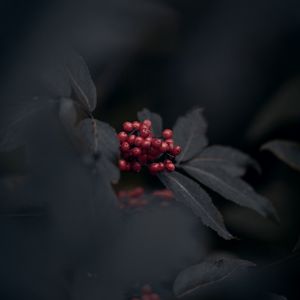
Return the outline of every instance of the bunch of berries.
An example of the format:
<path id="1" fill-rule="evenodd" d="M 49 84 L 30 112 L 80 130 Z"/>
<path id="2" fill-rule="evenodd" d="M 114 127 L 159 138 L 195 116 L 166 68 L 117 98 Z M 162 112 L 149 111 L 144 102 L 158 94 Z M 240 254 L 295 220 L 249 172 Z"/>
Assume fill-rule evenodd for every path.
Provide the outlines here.
<path id="1" fill-rule="evenodd" d="M 163 130 L 161 139 L 153 136 L 151 120 L 145 120 L 142 122 L 137 121 L 131 122 L 125 122 L 123 125 L 123 131 L 119 132 L 118 137 L 120 142 L 121 158 L 119 161 L 119 167 L 121 171 L 129 171 L 140 172 L 143 166 L 147 167 L 152 175 L 165 170 L 171 172 L 175 171 L 175 166 L 174 162 L 177 155 L 181 154 L 181 147 L 174 144 L 173 138 L 173 131 L 169 129 Z"/>

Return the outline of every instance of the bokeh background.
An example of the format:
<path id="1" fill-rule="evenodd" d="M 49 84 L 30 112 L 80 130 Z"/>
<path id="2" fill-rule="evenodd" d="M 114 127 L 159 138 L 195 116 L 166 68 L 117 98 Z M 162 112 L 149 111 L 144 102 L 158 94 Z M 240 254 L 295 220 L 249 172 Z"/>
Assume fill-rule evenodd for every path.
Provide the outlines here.
<path id="1" fill-rule="evenodd" d="M 210 232 L 196 236 L 203 228 L 185 212 L 181 214 L 175 209 L 171 212 L 173 225 L 164 226 L 165 217 L 160 214 L 155 232 L 161 232 L 161 227 L 166 228 L 165 237 L 174 237 L 166 245 L 157 243 L 157 247 L 168 247 L 169 251 L 150 250 L 150 244 L 139 259 L 144 262 L 152 255 L 161 259 L 145 263 L 144 271 L 134 269 L 134 257 L 140 256 L 129 248 L 124 257 L 113 260 L 109 266 L 107 290 L 99 292 L 99 276 L 95 279 L 93 271 L 86 271 L 94 265 L 93 246 L 86 234 L 92 224 L 85 225 L 89 215 L 82 216 L 83 201 L 75 204 L 70 197 L 87 196 L 83 187 L 86 179 L 83 174 L 81 190 L 76 190 L 69 174 L 83 173 L 79 166 L 74 167 L 63 138 L 50 134 L 55 127 L 50 116 L 41 117 L 36 135 L 40 140 L 35 158 L 37 169 L 36 178 L 44 178 L 32 183 L 22 203 L 8 203 L 3 192 L 1 205 L 0 228 L 0 299 L 101 299 L 117 299 L 125 289 L 122 282 L 117 293 L 112 287 L 115 279 L 116 264 L 130 272 L 133 268 L 137 275 L 151 281 L 160 274 L 176 272 L 184 263 L 175 264 L 184 256 L 188 256 L 186 263 L 195 262 L 210 251 L 227 251 L 264 265 L 290 255 L 300 232 L 299 220 L 300 174 L 292 170 L 268 153 L 260 152 L 260 145 L 276 137 L 300 142 L 300 4 L 296 1 L 237 1 L 120 0 L 100 1 L 3 1 L 0 5 L 1 33 L 0 66 L 1 119 L 5 119 L 12 104 L 21 98 L 25 101 L 36 89 L 43 63 L 49 63 L 61 47 L 71 46 L 85 58 L 98 91 L 98 104 L 95 116 L 119 129 L 123 121 L 135 119 L 137 111 L 145 107 L 161 114 L 167 127 L 171 127 L 178 116 L 196 106 L 202 107 L 208 123 L 208 136 L 211 143 L 234 146 L 252 155 L 262 166 L 262 175 L 248 173 L 245 178 L 259 191 L 271 199 L 278 211 L 282 223 L 275 224 L 258 216 L 253 212 L 231 205 L 214 195 L 214 199 L 222 209 L 228 227 L 242 239 L 225 244 Z M 267 275 L 266 291 L 284 294 L 290 299 L 299 299 L 299 259 L 294 258 L 272 267 Z M 17 152 L 0 154 L 0 172 L 2 184 L 7 184 L 8 178 L 18 182 L 23 157 Z M 19 217 L 20 212 L 35 213 L 38 198 L 56 204 L 51 208 L 53 221 L 44 216 L 36 218 Z M 133 187 L 140 183 L 149 188 L 157 185 L 149 179 L 126 176 L 118 188 Z M 157 218 L 151 211 L 147 218 L 135 219 L 136 225 L 128 225 L 131 233 L 142 224 L 150 229 Z M 131 236 L 120 243 L 125 246 L 131 243 L 134 249 L 142 244 L 143 234 L 136 232 L 136 239 Z M 163 269 L 151 270 L 150 280 L 146 275 L 152 265 L 164 265 L 169 252 L 176 247 L 177 251 Z M 58 176 L 49 152 L 55 155 L 61 170 L 66 170 Z M 187 228 L 176 235 L 173 231 L 176 226 Z M 109 234 L 97 245 L 109 244 Z M 59 148 L 61 143 L 65 146 L 63 155 Z M 26 206 L 33 198 L 35 205 Z M 84 272 L 91 276 L 82 278 Z"/>

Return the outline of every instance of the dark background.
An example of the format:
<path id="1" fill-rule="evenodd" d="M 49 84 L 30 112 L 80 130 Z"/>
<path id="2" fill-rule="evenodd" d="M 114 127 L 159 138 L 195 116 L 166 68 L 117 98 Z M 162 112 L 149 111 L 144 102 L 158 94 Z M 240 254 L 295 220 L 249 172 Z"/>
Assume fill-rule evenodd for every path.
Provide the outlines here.
<path id="1" fill-rule="evenodd" d="M 211 143 L 234 146 L 254 156 L 262 166 L 263 171 L 260 176 L 250 173 L 246 177 L 253 186 L 271 199 L 278 211 L 282 223 L 275 225 L 247 210 L 232 206 L 215 196 L 215 200 L 221 207 L 227 224 L 242 240 L 224 243 L 211 232 L 200 238 L 194 232 L 203 228 L 198 224 L 193 225 L 188 217 L 175 209 L 172 224 L 163 234 L 174 238 L 165 246 L 156 240 L 157 251 L 144 249 L 145 255 L 132 254 L 132 249 L 126 249 L 130 253 L 112 260 L 103 267 L 103 259 L 96 259 L 95 249 L 102 249 L 105 256 L 110 250 L 110 230 L 99 236 L 94 232 L 95 224 L 86 224 L 90 217 L 84 209 L 87 202 L 86 184 L 90 184 L 81 167 L 73 164 L 70 149 L 50 115 L 40 116 L 34 138 L 39 141 L 34 158 L 37 172 L 31 184 L 17 198 L 16 202 L 8 202 L 3 192 L 1 206 L 3 212 L 0 217 L 0 299 L 119 299 L 127 286 L 115 273 L 126 275 L 133 271 L 145 281 L 168 282 L 177 268 L 195 261 L 210 251 L 228 251 L 263 265 L 290 255 L 300 232 L 299 219 L 300 173 L 291 170 L 268 153 L 261 153 L 258 148 L 273 137 L 300 141 L 300 3 L 296 1 L 140 1 L 113 1 L 49 1 L 45 3 L 38 1 L 2 1 L 0 9 L 1 27 L 0 72 L 1 116 L 19 96 L 25 99 L 36 87 L 40 60 L 47 60 L 61 45 L 71 45 L 83 56 L 89 67 L 98 92 L 98 104 L 95 116 L 119 129 L 123 121 L 135 119 L 137 111 L 145 107 L 162 114 L 166 126 L 172 126 L 178 116 L 196 106 L 203 107 L 208 124 L 208 136 Z M 299 299 L 299 259 L 291 259 L 282 264 L 275 265 L 266 276 L 265 290 L 285 295 L 290 299 Z M 0 158 L 0 171 L 2 183 L 10 179 L 19 180 L 20 154 L 1 153 Z M 16 215 L 28 210 L 31 215 L 46 202 L 52 216 L 22 217 Z M 144 243 L 136 240 L 145 236 L 132 230 L 128 241 L 124 238 L 122 246 L 136 242 L 138 247 Z M 123 178 L 123 188 L 142 181 L 146 186 L 153 186 L 149 179 Z M 134 255 L 147 262 L 151 256 L 159 257 L 159 261 L 145 263 L 144 269 L 134 268 Z M 149 218 L 133 221 L 151 227 L 158 217 L 150 213 Z M 171 245 L 176 249 L 174 257 L 167 262 L 168 253 L 160 250 Z M 97 216 L 96 226 L 101 232 L 103 224 Z M 183 230 L 175 238 L 173 230 L 177 226 Z M 106 277 L 105 288 L 100 288 L 98 283 Z M 157 222 L 165 228 L 164 216 Z M 184 256 L 189 256 L 188 261 L 178 263 Z M 96 277 L 99 268 L 107 270 Z M 82 174 L 80 179 L 71 177 L 75 174 Z M 92 273 L 88 279 L 81 274 Z M 118 226 L 112 225 L 112 233 Z M 155 230 L 162 232 L 159 225 Z"/>

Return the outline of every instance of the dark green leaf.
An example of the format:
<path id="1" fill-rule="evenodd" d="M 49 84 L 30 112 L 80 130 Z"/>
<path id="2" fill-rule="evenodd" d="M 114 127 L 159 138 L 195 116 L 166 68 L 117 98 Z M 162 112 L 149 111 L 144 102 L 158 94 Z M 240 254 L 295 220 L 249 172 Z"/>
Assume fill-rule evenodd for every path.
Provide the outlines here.
<path id="1" fill-rule="evenodd" d="M 97 102 L 97 97 L 96 88 L 92 80 L 90 73 L 86 64 L 82 57 L 74 53 L 68 54 L 67 60 L 65 64 L 66 71 L 69 79 L 76 99 L 88 112 L 92 112 L 96 108 Z"/>
<path id="2" fill-rule="evenodd" d="M 224 224 L 222 216 L 218 210 L 214 205 L 211 200 L 209 196 L 199 185 L 199 184 L 187 177 L 177 172 L 173 172 L 171 173 L 163 173 L 159 175 L 160 180 L 162 181 L 165 186 L 173 192 L 176 199 L 192 209 L 195 215 L 201 218 L 203 224 L 207 226 L 216 231 L 219 235 L 225 239 L 233 239 L 232 235 L 228 232 Z"/>
<path id="3" fill-rule="evenodd" d="M 183 161 L 191 159 L 201 152 L 207 144 L 206 131 L 207 127 L 206 123 L 202 114 L 202 109 L 197 108 L 186 115 L 178 119 L 174 127 L 174 140 L 176 144 L 182 146 L 182 152 L 177 158 L 178 164 Z"/>
<path id="4" fill-rule="evenodd" d="M 225 198 L 234 202 L 238 204 L 252 209 L 258 212 L 263 216 L 272 216 L 277 218 L 277 214 L 270 201 L 264 197 L 256 193 L 253 188 L 244 181 L 238 178 L 230 176 L 228 173 L 223 170 L 207 166 L 201 166 L 201 168 L 196 164 L 192 161 L 191 161 L 181 167 L 186 171 L 186 172 L 198 181 L 205 185 Z"/>
<path id="5" fill-rule="evenodd" d="M 176 297 L 180 298 L 186 296 L 199 292 L 203 289 L 209 287 L 213 287 L 219 283 L 237 275 L 240 272 L 246 269 L 256 265 L 248 261 L 224 256 L 222 257 L 217 257 L 208 259 L 197 265 L 188 268 L 180 273 L 177 277 L 174 283 L 173 287 L 173 291 Z"/>
<path id="6" fill-rule="evenodd" d="M 258 171 L 260 171 L 260 167 L 256 161 L 246 154 L 240 151 L 233 148 L 224 146 L 214 145 L 215 146 L 210 146 L 203 150 L 200 155 L 193 160 L 193 164 L 199 166 L 200 169 L 202 165 L 203 166 L 209 166 L 221 169 L 227 172 L 231 175 L 236 177 L 240 177 L 244 175 L 248 166 L 252 166 L 254 168 Z"/>
<path id="7" fill-rule="evenodd" d="M 142 111 L 138 112 L 138 119 L 141 121 L 143 121 L 147 119 L 151 120 L 152 124 L 153 134 L 154 132 L 155 136 L 161 136 L 163 128 L 162 120 L 161 116 L 155 113 L 149 111 L 148 109 L 144 108 Z"/>
<path id="8" fill-rule="evenodd" d="M 288 141 L 280 140 L 275 140 L 267 143 L 262 146 L 261 149 L 270 151 L 280 159 L 292 168 L 297 170 L 300 171 L 300 144 Z"/>

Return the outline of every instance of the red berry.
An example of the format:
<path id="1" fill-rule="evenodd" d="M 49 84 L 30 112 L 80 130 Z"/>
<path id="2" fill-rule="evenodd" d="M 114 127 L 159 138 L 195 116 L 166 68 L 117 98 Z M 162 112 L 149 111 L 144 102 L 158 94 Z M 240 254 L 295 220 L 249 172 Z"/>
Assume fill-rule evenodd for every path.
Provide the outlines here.
<path id="1" fill-rule="evenodd" d="M 163 137 L 166 139 L 171 139 L 173 136 L 173 131 L 170 129 L 165 129 L 162 133 Z"/>
<path id="2" fill-rule="evenodd" d="M 143 125 L 147 126 L 145 127 L 151 128 L 152 124 L 151 120 L 149 120 L 147 119 L 143 121 Z"/>
<path id="3" fill-rule="evenodd" d="M 173 162 L 169 159 L 166 159 L 164 162 L 164 164 L 172 163 Z"/>
<path id="4" fill-rule="evenodd" d="M 154 139 L 150 136 L 146 138 L 145 137 L 145 141 L 153 142 L 151 141 Z"/>
<path id="5" fill-rule="evenodd" d="M 133 129 L 133 124 L 130 122 L 125 122 L 124 124 L 123 122 L 123 127 L 124 131 L 129 132 L 131 132 Z"/>
<path id="6" fill-rule="evenodd" d="M 142 137 L 139 136 L 135 138 L 135 145 L 139 147 L 143 144 L 144 140 Z"/>
<path id="7" fill-rule="evenodd" d="M 126 152 L 130 150 L 130 144 L 127 142 L 123 142 L 120 147 L 123 152 Z"/>
<path id="8" fill-rule="evenodd" d="M 123 131 L 119 133 L 118 136 L 119 140 L 122 142 L 126 141 L 128 137 L 127 133 Z"/>
<path id="9" fill-rule="evenodd" d="M 151 145 L 156 148 L 160 148 L 161 144 L 162 146 L 162 141 L 159 139 L 152 139 L 152 141 Z"/>
<path id="10" fill-rule="evenodd" d="M 145 138 L 149 137 L 151 130 L 150 132 L 149 128 L 143 127 L 141 127 L 140 132 L 140 136 L 144 138 Z"/>
<path id="11" fill-rule="evenodd" d="M 136 144 L 135 143 L 136 136 L 132 134 L 133 135 L 128 136 L 128 139 L 127 140 L 130 145 Z"/>
<path id="12" fill-rule="evenodd" d="M 160 167 L 159 163 L 152 163 L 151 165 L 150 163 L 149 169 L 151 173 L 155 173 L 159 172 L 160 168 Z"/>
<path id="13" fill-rule="evenodd" d="M 172 151 L 172 154 L 175 156 L 179 155 L 181 152 L 182 151 L 180 146 L 175 146 Z"/>
<path id="14" fill-rule="evenodd" d="M 163 163 L 161 161 L 159 164 L 159 172 L 160 172 L 164 171 L 165 167 Z"/>
<path id="15" fill-rule="evenodd" d="M 138 162 L 134 162 L 131 164 L 131 168 L 134 172 L 138 172 L 136 173 L 140 172 L 142 167 L 140 163 Z"/>
<path id="16" fill-rule="evenodd" d="M 165 167 L 167 171 L 171 172 L 175 171 L 175 167 L 176 168 L 174 164 L 172 163 L 169 163 L 165 164 Z"/>
<path id="17" fill-rule="evenodd" d="M 140 156 L 141 154 L 141 149 L 137 147 L 134 147 L 131 151 L 133 156 L 136 157 Z"/>
<path id="18" fill-rule="evenodd" d="M 127 169 L 127 162 L 124 160 L 119 160 L 119 169 L 122 171 L 126 171 Z"/>
<path id="19" fill-rule="evenodd" d="M 147 149 L 149 149 L 151 146 L 151 142 L 147 140 L 144 140 L 142 144 L 142 148 Z"/>
<path id="20" fill-rule="evenodd" d="M 169 150 L 169 146 L 166 142 L 162 142 L 161 146 L 160 147 L 160 151 L 163 153 L 168 151 Z"/>
<path id="21" fill-rule="evenodd" d="M 168 145 L 173 144 L 174 144 L 174 140 L 172 139 L 166 139 L 165 141 Z"/>
<path id="22" fill-rule="evenodd" d="M 134 129 L 139 130 L 141 124 L 139 123 L 141 122 L 135 121 L 132 123 Z"/>

